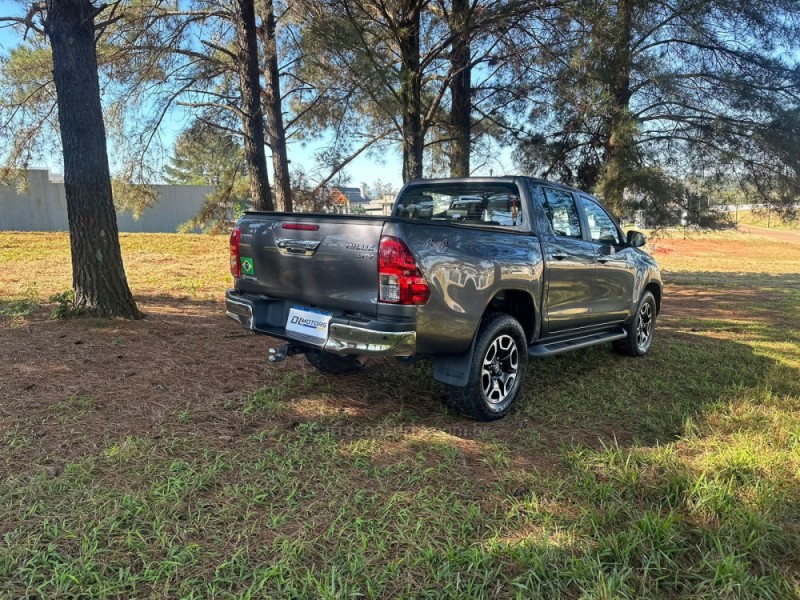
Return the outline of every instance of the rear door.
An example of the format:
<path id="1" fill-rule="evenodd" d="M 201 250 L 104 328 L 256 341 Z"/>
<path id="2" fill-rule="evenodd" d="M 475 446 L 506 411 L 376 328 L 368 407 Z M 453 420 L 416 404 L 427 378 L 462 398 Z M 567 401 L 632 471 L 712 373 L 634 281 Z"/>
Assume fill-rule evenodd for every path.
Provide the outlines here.
<path id="1" fill-rule="evenodd" d="M 243 260 L 252 258 L 252 273 L 243 273 L 238 286 L 242 291 L 264 294 L 271 297 L 295 300 L 300 304 L 334 309 L 338 308 L 373 316 L 377 314 L 378 279 L 378 251 L 384 220 L 379 218 L 326 215 L 291 216 L 252 213 L 241 221 L 240 254 Z"/>
<path id="2" fill-rule="evenodd" d="M 544 187 L 534 194 L 544 207 L 552 230 L 544 233 L 544 253 L 549 272 L 545 303 L 546 331 L 551 334 L 559 333 L 593 324 L 591 310 L 596 253 L 591 243 L 583 239 L 582 224 L 575 198 L 570 191 Z"/>

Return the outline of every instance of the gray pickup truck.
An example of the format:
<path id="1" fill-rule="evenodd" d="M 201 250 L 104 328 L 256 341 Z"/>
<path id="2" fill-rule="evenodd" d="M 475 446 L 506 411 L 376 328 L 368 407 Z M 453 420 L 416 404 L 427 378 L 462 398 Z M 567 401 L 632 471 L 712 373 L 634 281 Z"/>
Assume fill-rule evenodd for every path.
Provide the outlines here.
<path id="1" fill-rule="evenodd" d="M 235 288 L 226 291 L 226 313 L 246 328 L 287 341 L 270 360 L 302 353 L 318 370 L 335 375 L 360 368 L 369 356 L 432 357 L 435 379 L 444 383 L 447 403 L 464 414 L 479 420 L 495 420 L 507 413 L 523 388 L 528 357 L 544 357 L 609 341 L 618 353 L 642 357 L 650 347 L 663 292 L 657 262 L 641 249 L 646 240 L 642 233 L 631 231 L 624 235 L 616 222 L 593 196 L 555 183 L 524 177 L 413 180 L 400 190 L 390 217 L 246 211 L 231 234 L 230 259 Z"/>

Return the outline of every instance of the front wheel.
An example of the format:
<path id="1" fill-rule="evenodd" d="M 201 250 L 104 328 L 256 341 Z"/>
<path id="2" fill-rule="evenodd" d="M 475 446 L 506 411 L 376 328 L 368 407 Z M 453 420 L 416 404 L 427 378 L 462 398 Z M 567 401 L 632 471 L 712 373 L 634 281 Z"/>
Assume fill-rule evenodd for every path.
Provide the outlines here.
<path id="1" fill-rule="evenodd" d="M 636 357 L 646 355 L 652 343 L 655 331 L 655 324 L 657 313 L 655 298 L 651 292 L 645 290 L 640 300 L 635 317 L 628 329 L 628 334 L 625 338 L 612 342 L 612 348 L 617 353 Z"/>
<path id="2" fill-rule="evenodd" d="M 468 382 L 465 387 L 447 385 L 445 390 L 447 403 L 463 414 L 480 421 L 489 421 L 498 419 L 507 414 L 518 397 L 524 382 L 528 358 L 525 334 L 519 322 L 514 318 L 506 314 L 495 314 L 488 317 L 481 326 L 476 341 L 474 354 L 471 362 Z"/>

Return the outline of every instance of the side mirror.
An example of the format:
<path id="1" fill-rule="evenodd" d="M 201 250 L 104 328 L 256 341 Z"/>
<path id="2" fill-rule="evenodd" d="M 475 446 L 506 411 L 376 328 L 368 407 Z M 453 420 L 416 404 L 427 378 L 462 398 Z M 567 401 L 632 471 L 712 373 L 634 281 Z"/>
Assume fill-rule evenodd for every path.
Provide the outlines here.
<path id="1" fill-rule="evenodd" d="M 645 246 L 647 242 L 646 234 L 636 231 L 631 230 L 627 232 L 627 245 L 630 247 L 637 248 Z"/>

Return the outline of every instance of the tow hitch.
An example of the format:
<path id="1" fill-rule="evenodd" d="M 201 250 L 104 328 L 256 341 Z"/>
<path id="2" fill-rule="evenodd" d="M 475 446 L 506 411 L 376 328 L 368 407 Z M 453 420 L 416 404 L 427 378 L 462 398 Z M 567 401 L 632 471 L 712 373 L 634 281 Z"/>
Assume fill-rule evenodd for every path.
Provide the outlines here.
<path id="1" fill-rule="evenodd" d="M 268 362 L 280 362 L 286 359 L 287 357 L 305 353 L 309 349 L 305 346 L 292 344 L 290 342 L 282 345 L 276 350 L 275 348 L 270 348 L 269 351 L 270 356 L 268 358 Z"/>

